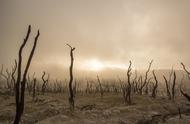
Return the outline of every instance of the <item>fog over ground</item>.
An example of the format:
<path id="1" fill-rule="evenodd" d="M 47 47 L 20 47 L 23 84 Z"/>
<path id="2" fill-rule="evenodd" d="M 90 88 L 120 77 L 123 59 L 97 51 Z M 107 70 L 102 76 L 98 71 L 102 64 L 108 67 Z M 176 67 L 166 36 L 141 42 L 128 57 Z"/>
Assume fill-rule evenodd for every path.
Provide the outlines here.
<path id="1" fill-rule="evenodd" d="M 0 0 L 0 64 L 10 68 L 14 63 L 14 59 L 17 59 L 18 49 L 26 34 L 28 24 L 32 24 L 32 34 L 30 37 L 30 44 L 27 45 L 26 52 L 31 51 L 31 44 L 39 28 L 41 33 L 36 51 L 32 64 L 30 73 L 36 72 L 41 75 L 43 71 L 48 71 L 51 75 L 59 78 L 68 75 L 68 69 L 70 61 L 69 48 L 64 44 L 68 43 L 77 48 L 74 55 L 75 59 L 74 67 L 76 75 L 83 75 L 89 73 L 101 73 L 103 72 L 108 74 L 112 71 L 114 75 L 124 73 L 130 59 L 133 63 L 133 69 L 144 69 L 148 67 L 148 62 L 152 59 L 154 60 L 153 67 L 155 69 L 171 69 L 172 65 L 176 69 L 181 69 L 180 62 L 182 61 L 190 68 L 190 59 L 189 55 L 190 51 L 189 46 L 190 48 L 190 0 L 161 0 L 157 1 L 151 0 L 31 0 L 18 0 L 14 1 L 8 0 Z"/>

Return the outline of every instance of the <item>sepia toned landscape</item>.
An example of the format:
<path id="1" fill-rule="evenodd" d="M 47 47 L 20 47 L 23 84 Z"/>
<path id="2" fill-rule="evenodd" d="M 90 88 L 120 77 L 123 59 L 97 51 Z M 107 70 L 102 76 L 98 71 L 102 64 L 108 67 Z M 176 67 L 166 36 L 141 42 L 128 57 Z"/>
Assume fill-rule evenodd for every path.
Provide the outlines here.
<path id="1" fill-rule="evenodd" d="M 149 0 L 44 0 L 17 0 L 13 1 L 5 0 L 0 0 L 0 124 L 190 124 L 190 59 L 189 55 L 190 37 L 190 0 L 161 0 L 157 1 Z"/>

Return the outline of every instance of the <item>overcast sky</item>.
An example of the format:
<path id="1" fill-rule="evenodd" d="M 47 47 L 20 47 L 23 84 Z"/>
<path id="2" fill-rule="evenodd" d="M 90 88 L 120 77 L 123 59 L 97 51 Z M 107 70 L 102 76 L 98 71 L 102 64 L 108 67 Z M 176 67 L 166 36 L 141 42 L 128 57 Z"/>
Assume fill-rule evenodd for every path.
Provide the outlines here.
<path id="1" fill-rule="evenodd" d="M 33 60 L 32 67 L 35 71 L 41 72 L 46 69 L 50 73 L 58 73 L 62 75 L 63 70 L 67 70 L 70 62 L 69 53 L 69 48 L 64 44 L 68 43 L 76 47 L 75 55 L 75 69 L 80 70 L 85 70 L 102 67 L 111 68 L 124 68 L 128 66 L 129 60 L 132 60 L 135 68 L 139 69 L 143 69 L 147 67 L 148 61 L 154 59 L 153 67 L 157 69 L 170 69 L 173 65 L 175 69 L 180 69 L 180 62 L 182 61 L 190 67 L 190 59 L 189 55 L 190 51 L 190 0 L 13 0 L 0 0 L 0 63 L 8 67 L 14 64 L 14 59 L 17 59 L 18 50 L 26 34 L 28 24 L 32 24 L 32 34 L 30 38 L 30 44 L 27 45 L 26 52 L 29 52 L 32 43 L 37 32 L 37 29 L 40 29 L 40 34 L 39 43 L 37 47 L 35 56 Z"/>

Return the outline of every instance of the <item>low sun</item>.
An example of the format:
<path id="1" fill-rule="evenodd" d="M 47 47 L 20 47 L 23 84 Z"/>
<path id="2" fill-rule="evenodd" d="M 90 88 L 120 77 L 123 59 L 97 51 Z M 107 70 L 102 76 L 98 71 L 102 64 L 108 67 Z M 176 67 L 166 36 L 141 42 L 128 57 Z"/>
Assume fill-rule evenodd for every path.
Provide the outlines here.
<path id="1" fill-rule="evenodd" d="M 91 59 L 86 61 L 85 61 L 83 65 L 83 67 L 84 67 L 89 70 L 94 71 L 99 71 L 103 70 L 104 66 L 104 64 L 100 61 L 97 59 Z"/>

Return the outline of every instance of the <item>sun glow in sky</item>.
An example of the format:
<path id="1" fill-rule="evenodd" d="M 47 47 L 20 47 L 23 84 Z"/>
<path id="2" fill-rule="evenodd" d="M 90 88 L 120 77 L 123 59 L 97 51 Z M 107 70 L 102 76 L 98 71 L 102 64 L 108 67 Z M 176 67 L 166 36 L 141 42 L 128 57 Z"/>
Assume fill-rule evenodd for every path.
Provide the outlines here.
<path id="1" fill-rule="evenodd" d="M 82 68 L 93 71 L 100 71 L 104 69 L 105 67 L 105 66 L 102 62 L 97 59 L 89 59 L 91 60 L 87 60 L 82 64 Z"/>
<path id="2" fill-rule="evenodd" d="M 85 61 L 84 62 L 81 67 L 83 69 L 93 71 L 101 71 L 105 69 L 109 69 L 107 68 L 112 69 L 127 69 L 127 66 L 123 64 L 115 63 L 106 62 L 100 61 L 100 60 L 96 58 L 91 58 L 93 59 L 89 59 Z"/>

